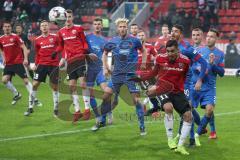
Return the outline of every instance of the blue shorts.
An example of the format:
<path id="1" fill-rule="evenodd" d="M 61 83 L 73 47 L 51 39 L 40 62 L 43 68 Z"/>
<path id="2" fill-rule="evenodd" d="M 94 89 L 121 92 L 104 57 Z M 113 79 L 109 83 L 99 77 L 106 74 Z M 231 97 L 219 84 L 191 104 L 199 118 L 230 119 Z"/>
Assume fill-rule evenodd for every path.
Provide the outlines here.
<path id="1" fill-rule="evenodd" d="M 206 91 L 196 91 L 192 89 L 191 88 L 190 95 L 190 99 L 193 107 L 196 108 L 197 108 L 200 103 L 201 108 L 205 108 L 206 105 L 210 104 L 214 106 L 215 106 L 216 102 L 216 91 L 215 89 L 211 89 Z"/>
<path id="2" fill-rule="evenodd" d="M 190 101 L 190 86 L 189 82 L 186 82 L 185 80 L 184 87 L 184 93 L 188 101 Z"/>
<path id="3" fill-rule="evenodd" d="M 120 89 L 122 85 L 126 85 L 128 89 L 129 92 L 132 93 L 139 93 L 140 91 L 139 86 L 137 86 L 137 83 L 133 81 L 128 80 L 126 77 L 121 77 L 123 76 L 118 77 L 116 76 L 112 76 L 112 80 L 108 85 L 109 87 L 113 89 L 114 92 L 118 94 L 120 91 Z M 111 87 L 109 86 L 112 85 Z M 116 80 L 117 78 L 117 82 Z"/>
<path id="4" fill-rule="evenodd" d="M 103 74 L 103 70 L 102 69 L 97 71 L 95 70 L 96 71 L 92 70 L 88 70 L 87 76 L 86 77 L 87 87 L 93 87 L 95 84 L 96 81 L 97 85 L 101 85 L 99 84 L 106 82 L 106 79 Z"/>

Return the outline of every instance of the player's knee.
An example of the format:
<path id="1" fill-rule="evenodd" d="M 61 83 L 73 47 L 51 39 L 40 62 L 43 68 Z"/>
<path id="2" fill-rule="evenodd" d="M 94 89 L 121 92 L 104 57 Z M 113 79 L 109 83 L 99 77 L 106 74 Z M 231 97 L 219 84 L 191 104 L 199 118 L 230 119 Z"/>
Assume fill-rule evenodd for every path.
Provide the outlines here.
<path id="1" fill-rule="evenodd" d="M 23 80 L 25 85 L 28 85 L 29 81 L 27 78 L 24 78 Z"/>
<path id="2" fill-rule="evenodd" d="M 39 82 L 35 81 L 33 81 L 33 90 L 37 90 L 38 86 L 39 86 Z"/>
<path id="3" fill-rule="evenodd" d="M 2 80 L 3 83 L 6 84 L 8 84 L 6 83 L 10 80 L 6 77 L 3 77 Z"/>
<path id="4" fill-rule="evenodd" d="M 186 122 L 190 122 L 188 123 L 192 122 L 192 115 L 191 111 L 186 111 L 183 115 L 183 120 Z"/>
<path id="5" fill-rule="evenodd" d="M 163 108 L 164 108 L 165 113 L 173 113 L 173 107 L 171 103 L 168 103 L 164 104 Z"/>
<path id="6" fill-rule="evenodd" d="M 213 111 L 214 107 L 211 105 L 207 105 L 209 106 L 206 106 L 206 115 L 209 117 L 211 117 L 212 113 L 213 115 Z"/>

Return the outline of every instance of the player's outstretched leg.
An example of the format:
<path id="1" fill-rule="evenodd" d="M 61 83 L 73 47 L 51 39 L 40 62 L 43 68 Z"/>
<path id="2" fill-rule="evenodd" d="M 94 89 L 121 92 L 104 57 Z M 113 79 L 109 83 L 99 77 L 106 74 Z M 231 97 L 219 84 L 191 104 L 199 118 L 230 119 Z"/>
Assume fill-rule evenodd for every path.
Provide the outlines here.
<path id="1" fill-rule="evenodd" d="M 185 149 L 184 144 L 186 139 L 190 132 L 192 124 L 192 115 L 191 111 L 186 111 L 183 115 L 183 125 L 181 131 L 181 133 L 177 147 L 175 150 L 175 152 L 178 152 L 184 155 L 189 155 L 189 154 Z"/>

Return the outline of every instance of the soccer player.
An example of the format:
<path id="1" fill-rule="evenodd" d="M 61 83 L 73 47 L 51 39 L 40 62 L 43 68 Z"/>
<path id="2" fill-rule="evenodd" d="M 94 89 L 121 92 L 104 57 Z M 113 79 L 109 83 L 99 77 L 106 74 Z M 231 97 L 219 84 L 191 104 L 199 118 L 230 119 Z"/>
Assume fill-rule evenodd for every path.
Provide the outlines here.
<path id="1" fill-rule="evenodd" d="M 138 58 L 138 50 L 142 51 L 143 58 L 142 59 L 143 63 L 141 68 L 145 68 L 146 58 L 146 53 L 139 39 L 132 36 L 128 35 L 127 31 L 128 29 L 128 20 L 124 18 L 119 18 L 115 21 L 117 28 L 118 36 L 112 38 L 105 46 L 105 50 L 103 56 L 103 67 L 104 75 L 108 76 L 111 72 L 110 68 L 107 63 L 107 56 L 110 51 L 112 51 L 114 62 L 114 68 L 111 75 L 112 85 L 113 90 L 109 90 L 109 92 L 104 95 L 102 105 L 104 104 L 106 108 L 109 107 L 109 98 L 113 92 L 118 95 L 120 93 L 120 89 L 122 85 L 126 85 L 130 93 L 131 93 L 133 102 L 136 107 L 136 112 L 138 117 L 140 132 L 140 136 L 146 135 L 144 121 L 144 115 L 143 106 L 140 101 L 140 97 L 139 90 L 137 87 L 135 82 L 129 80 L 129 76 L 135 74 Z"/>
<path id="2" fill-rule="evenodd" d="M 44 20 L 40 22 L 40 29 L 42 33 L 42 34 L 35 39 L 35 48 L 36 52 L 35 61 L 35 65 L 32 69 L 35 71 L 33 83 L 33 89 L 31 97 L 31 102 L 33 102 L 36 97 L 37 90 L 40 85 L 41 82 L 45 82 L 48 74 L 50 81 L 50 85 L 53 91 L 54 112 L 54 116 L 58 116 L 58 104 L 59 100 L 58 83 L 58 69 L 59 59 L 56 51 L 59 44 L 58 37 L 56 34 L 53 34 L 49 33 L 49 22 L 45 20 Z M 25 114 L 25 116 L 29 116 L 33 111 L 33 104 L 31 104 Z"/>
<path id="3" fill-rule="evenodd" d="M 33 80 L 33 74 L 34 74 L 30 66 L 32 65 L 32 62 L 31 62 L 33 58 L 31 58 L 31 42 L 28 38 L 26 34 L 23 33 L 23 26 L 20 24 L 16 24 L 15 29 L 16 33 L 23 41 L 27 49 L 29 54 L 28 57 L 30 65 L 28 65 L 26 72 L 28 76 L 30 76 Z M 42 103 L 36 98 L 35 97 L 34 104 L 35 105 L 39 107 L 42 106 Z"/>
<path id="4" fill-rule="evenodd" d="M 31 100 L 30 96 L 32 91 L 32 85 L 29 80 L 24 66 L 28 66 L 28 51 L 21 38 L 17 35 L 12 33 L 12 27 L 10 22 L 4 22 L 3 25 L 3 29 L 4 35 L 0 37 L 0 51 L 2 51 L 5 68 L 4 66 L 2 81 L 8 89 L 12 92 L 14 96 L 13 98 L 12 105 L 15 105 L 20 98 L 21 98 L 21 94 L 20 94 L 12 83 L 11 80 L 12 76 L 16 74 L 22 79 L 26 87 L 29 94 L 29 105 Z"/>
<path id="5" fill-rule="evenodd" d="M 88 101 L 88 108 L 91 104 L 93 110 L 96 109 L 97 105 L 96 99 L 94 97 L 94 92 L 93 88 L 96 82 L 101 88 L 104 91 L 106 87 L 108 87 L 106 78 L 104 77 L 103 72 L 102 55 L 104 50 L 104 46 L 107 42 L 106 38 L 102 36 L 102 30 L 103 26 L 101 18 L 98 17 L 94 19 L 93 24 L 93 33 L 86 35 L 86 37 L 89 47 L 89 53 L 91 53 L 95 54 L 98 58 L 94 61 L 90 60 L 88 61 L 87 76 L 86 75 L 87 86 L 90 91 L 89 96 L 84 96 L 84 101 Z M 95 131 L 102 127 L 106 125 L 106 117 L 105 115 L 101 116 L 97 114 L 96 115 L 96 125 L 92 127 L 92 130 Z M 109 116 L 109 122 L 112 123 L 112 115 L 110 111 Z"/>
<path id="6" fill-rule="evenodd" d="M 179 49 L 182 54 L 186 56 L 190 59 L 192 63 L 196 61 L 200 63 L 201 64 L 201 68 L 197 83 L 195 84 L 195 88 L 196 90 L 200 90 L 202 82 L 202 80 L 206 72 L 207 67 L 207 63 L 206 62 L 201 56 L 198 52 L 198 51 L 193 48 L 188 41 L 184 40 L 183 37 L 183 26 L 177 24 L 172 27 L 170 39 L 173 40 L 177 40 Z M 187 76 L 184 87 L 184 92 L 187 97 L 188 100 L 189 98 L 189 90 L 191 73 L 190 70 L 187 75 Z M 157 109 L 153 109 L 154 112 Z M 179 136 L 180 135 L 176 136 L 179 137 Z M 149 110 L 148 112 L 150 112 Z"/>
<path id="7" fill-rule="evenodd" d="M 158 55 L 156 59 L 154 68 L 152 71 L 142 72 L 140 74 L 140 80 L 146 80 L 151 78 L 157 76 L 157 80 L 156 84 L 147 89 L 146 95 L 150 96 L 154 96 L 158 95 L 161 99 L 160 98 L 162 108 L 165 112 L 164 122 L 168 139 L 168 144 L 171 150 L 172 149 L 176 148 L 175 151 L 185 155 L 189 154 L 185 149 L 184 144 L 185 140 L 190 132 L 192 120 L 191 107 L 188 101 L 185 96 L 184 91 L 184 84 L 189 67 L 191 61 L 187 57 L 181 54 L 178 47 L 178 42 L 175 40 L 169 40 L 166 44 L 166 48 L 167 54 Z M 173 138 L 173 107 L 183 118 L 183 124 L 180 137 L 178 144 L 176 144 Z"/>
<path id="8" fill-rule="evenodd" d="M 193 43 L 193 47 L 198 50 L 203 47 L 205 46 L 202 44 L 203 36 L 203 32 L 200 28 L 196 28 L 192 30 L 192 37 Z M 213 130 L 211 131 L 214 131 L 215 125 L 214 118 L 214 114 L 210 120 L 209 124 L 211 129 Z M 198 116 L 196 115 L 194 120 L 198 126 L 200 123 L 200 116 Z M 203 134 L 207 133 L 207 129 L 204 129 L 202 133 Z M 194 115 L 194 111 L 193 109 L 193 113 Z M 192 133 L 192 131 L 190 132 Z M 190 135 L 192 136 L 192 134 Z"/>
<path id="9" fill-rule="evenodd" d="M 202 43 L 203 37 L 203 31 L 199 28 L 195 28 L 192 30 L 192 34 L 193 48 L 196 49 L 198 51 L 202 46 L 201 41 Z M 190 133 L 190 141 L 189 145 L 190 147 L 194 147 L 195 145 L 195 140 L 194 133 L 195 135 L 194 127 L 194 123 L 192 123 L 192 125 Z M 200 116 L 196 109 L 193 107 L 192 109 L 192 113 L 194 118 L 193 121 L 198 125 L 200 125 Z M 191 102 L 189 98 L 190 103 L 191 105 Z M 190 71 L 191 73 L 191 69 L 190 67 Z M 188 79 L 191 80 L 191 78 Z M 189 92 L 191 92 L 190 89 Z"/>
<path id="10" fill-rule="evenodd" d="M 211 118 L 213 118 L 214 114 L 214 109 L 216 102 L 216 84 L 217 74 L 221 77 L 223 77 L 225 72 L 224 69 L 224 54 L 222 51 L 215 47 L 216 42 L 219 36 L 219 32 L 215 29 L 213 28 L 208 31 L 206 39 L 206 46 L 200 49 L 200 53 L 201 53 L 203 58 L 208 62 L 208 71 L 203 80 L 203 84 L 202 85 L 201 90 L 197 91 L 193 89 L 193 87 L 190 88 L 192 89 L 190 99 L 191 97 L 192 107 L 196 107 L 200 102 L 201 108 L 205 108 L 205 114 L 203 118 L 202 118 L 196 134 L 195 135 L 196 146 L 200 146 L 199 135 L 201 135 L 201 130 L 205 129 Z M 198 63 L 194 63 L 193 66 L 193 73 L 192 80 L 193 84 L 196 83 L 197 80 L 196 80 L 199 74 L 199 69 L 200 67 Z M 213 129 L 211 126 L 211 133 L 209 138 L 216 138 L 216 134 L 215 127 Z"/>
<path id="11" fill-rule="evenodd" d="M 140 29 L 138 32 L 137 36 L 140 40 L 142 44 L 143 48 L 145 48 L 147 56 L 146 63 L 146 69 L 144 70 L 151 70 L 153 66 L 153 62 L 154 62 L 156 55 L 157 57 L 157 52 L 153 45 L 149 43 L 145 42 L 147 41 L 147 37 L 145 32 L 144 31 Z M 140 65 L 141 67 L 142 59 L 142 54 L 139 50 L 138 52 L 138 60 L 139 68 L 137 69 L 141 70 Z M 146 105 L 149 101 L 149 98 L 148 97 L 143 100 L 144 110 L 146 113 L 145 109 L 146 111 Z M 150 108 L 153 108 L 153 106 L 151 102 L 150 104 Z"/>
<path id="12" fill-rule="evenodd" d="M 130 32 L 132 36 L 137 37 L 138 32 L 139 28 L 137 24 L 131 24 L 130 27 Z"/>
<path id="13" fill-rule="evenodd" d="M 166 42 L 170 39 L 169 28 L 167 24 L 163 24 L 162 29 L 161 27 L 162 34 L 155 43 L 155 47 L 159 54 L 165 54 L 166 52 L 165 48 Z"/>
<path id="14" fill-rule="evenodd" d="M 189 42 L 183 39 L 183 34 L 182 34 L 184 29 L 183 26 L 176 24 L 172 27 L 171 34 L 170 40 L 171 39 L 173 39 L 178 41 L 178 46 L 180 50 L 181 53 L 186 56 L 191 60 L 191 64 L 197 61 L 198 62 L 201 64 L 200 74 L 198 75 L 198 79 L 196 83 L 195 84 L 194 88 L 196 91 L 200 90 L 202 84 L 202 80 L 206 72 L 207 68 L 207 63 L 201 56 L 197 50 L 193 48 Z M 191 74 L 192 76 L 191 70 L 189 70 L 185 81 L 184 88 L 184 92 L 188 100 L 190 100 L 189 95 L 190 86 L 191 82 Z M 175 137 L 175 141 L 177 141 L 180 136 L 181 132 L 182 121 L 181 123 L 180 121 L 179 134 Z M 199 119 L 199 118 L 198 114 L 195 114 L 195 110 L 193 110 L 193 115 L 195 120 Z M 193 135 L 192 134 L 190 141 L 190 146 L 193 145 L 194 145 Z"/>
<path id="15" fill-rule="evenodd" d="M 72 96 L 73 102 L 75 109 L 73 120 L 74 123 L 78 121 L 82 116 L 82 113 L 80 112 L 79 97 L 77 93 L 77 83 L 78 79 L 80 81 L 80 85 L 83 89 L 83 95 L 87 95 L 85 88 L 86 88 L 86 82 L 85 78 L 86 74 L 86 63 L 85 59 L 88 52 L 88 46 L 84 32 L 84 30 L 81 26 L 77 25 L 74 25 L 73 20 L 74 18 L 72 10 L 66 10 L 65 12 L 66 18 L 65 27 L 59 30 L 58 34 L 59 38 L 59 42 L 60 46 L 59 45 L 58 51 L 63 51 L 62 53 L 62 57 L 60 61 L 59 66 L 64 66 L 64 65 L 67 60 L 67 72 L 69 83 L 70 91 Z M 89 55 L 89 57 L 94 59 L 95 55 Z M 86 114 L 91 114 L 88 112 L 86 112 Z"/>

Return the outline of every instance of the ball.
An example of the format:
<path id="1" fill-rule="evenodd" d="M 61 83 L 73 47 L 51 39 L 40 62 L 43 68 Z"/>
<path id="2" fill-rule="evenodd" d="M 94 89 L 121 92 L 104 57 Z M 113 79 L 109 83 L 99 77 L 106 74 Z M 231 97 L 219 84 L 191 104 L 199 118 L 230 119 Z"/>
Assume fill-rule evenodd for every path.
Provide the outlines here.
<path id="1" fill-rule="evenodd" d="M 53 8 L 49 11 L 49 19 L 52 23 L 53 22 L 65 21 L 66 19 L 65 13 L 65 9 L 62 7 L 58 6 Z"/>

